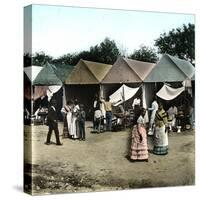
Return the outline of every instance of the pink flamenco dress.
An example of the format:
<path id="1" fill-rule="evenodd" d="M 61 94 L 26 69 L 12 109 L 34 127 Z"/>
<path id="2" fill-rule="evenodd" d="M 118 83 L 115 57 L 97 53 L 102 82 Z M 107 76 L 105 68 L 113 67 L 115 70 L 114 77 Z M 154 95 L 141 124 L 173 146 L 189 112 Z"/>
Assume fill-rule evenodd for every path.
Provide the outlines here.
<path id="1" fill-rule="evenodd" d="M 132 135 L 130 158 L 131 161 L 148 161 L 148 154 L 147 137 L 146 130 L 144 124 L 144 118 L 141 116 L 140 116 L 137 121 L 137 126 L 136 124 L 133 128 Z"/>

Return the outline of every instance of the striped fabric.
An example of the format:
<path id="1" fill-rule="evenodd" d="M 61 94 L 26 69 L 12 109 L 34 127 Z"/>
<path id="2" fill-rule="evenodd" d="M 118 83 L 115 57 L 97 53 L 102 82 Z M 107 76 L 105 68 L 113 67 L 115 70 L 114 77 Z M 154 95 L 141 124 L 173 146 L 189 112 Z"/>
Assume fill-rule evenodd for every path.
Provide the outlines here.
<path id="1" fill-rule="evenodd" d="M 156 125 L 160 127 L 168 123 L 167 114 L 164 109 L 160 110 L 157 110 L 155 117 L 155 121 Z"/>
<path id="2" fill-rule="evenodd" d="M 153 153 L 157 155 L 164 155 L 168 154 L 168 146 L 154 146 Z"/>

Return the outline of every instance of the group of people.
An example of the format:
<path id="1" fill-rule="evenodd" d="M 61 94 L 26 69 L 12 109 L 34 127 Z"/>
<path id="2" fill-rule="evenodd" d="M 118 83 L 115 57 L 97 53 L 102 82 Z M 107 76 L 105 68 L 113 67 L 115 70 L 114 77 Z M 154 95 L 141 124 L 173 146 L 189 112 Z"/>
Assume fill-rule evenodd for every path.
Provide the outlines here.
<path id="1" fill-rule="evenodd" d="M 83 104 L 79 104 L 77 100 L 73 100 L 75 101 L 67 101 L 66 106 L 65 104 L 61 111 L 63 115 L 63 120 L 64 124 L 63 129 L 63 138 L 69 138 L 74 140 L 77 139 L 85 141 L 84 140 L 86 139 L 85 128 L 86 113 L 85 113 Z M 112 105 L 115 104 L 110 102 L 109 98 L 108 97 L 105 101 L 104 99 L 99 99 L 97 95 L 96 97 L 93 106 L 93 130 L 98 133 L 100 133 L 102 124 L 103 124 L 103 132 L 104 130 L 104 119 L 106 122 L 106 131 L 112 131 Z M 50 103 L 50 105 L 47 117 L 47 125 L 49 126 L 49 130 L 47 135 L 47 139 L 45 143 L 47 145 L 51 144 L 50 138 L 51 140 L 52 131 L 54 131 L 56 136 L 56 144 L 58 145 L 62 145 L 59 139 L 59 135 L 58 124 L 56 114 L 56 101 L 57 100 L 53 99 Z"/>
<path id="2" fill-rule="evenodd" d="M 77 139 L 81 140 L 85 140 L 85 125 L 86 113 L 85 113 L 83 104 L 79 104 L 77 100 L 75 98 L 74 102 L 72 101 L 67 101 L 66 105 L 62 108 L 61 112 L 63 113 L 64 118 L 63 137 L 66 138 Z"/>
<path id="3" fill-rule="evenodd" d="M 194 117 L 193 116 L 193 108 L 190 104 L 186 108 L 188 109 L 183 109 L 183 105 L 178 108 L 172 103 L 167 111 L 165 111 L 161 102 L 158 103 L 156 97 L 154 97 L 151 107 L 148 109 L 151 113 L 149 124 L 148 133 L 146 133 L 147 131 L 144 118 L 146 111 L 144 108 L 140 108 L 140 103 L 139 99 L 133 100 L 133 109 L 135 109 L 137 123 L 133 126 L 132 135 L 131 149 L 130 153 L 130 157 L 129 157 L 131 161 L 148 161 L 147 135 L 153 136 L 153 142 L 154 144 L 153 153 L 157 155 L 164 155 L 168 154 L 168 133 L 174 131 L 180 132 L 181 130 L 185 130 L 186 126 L 189 125 L 191 130 L 192 129 Z"/>
<path id="4" fill-rule="evenodd" d="M 101 126 L 103 126 L 103 132 L 104 130 L 104 120 L 105 118 L 106 125 L 105 130 L 109 132 L 112 131 L 112 118 L 113 120 L 112 106 L 118 102 L 111 102 L 109 97 L 105 98 L 107 99 L 101 98 L 99 98 L 98 95 L 95 95 L 95 97 L 93 107 L 94 111 L 93 122 L 93 126 L 94 132 L 100 133 L 101 129 Z"/>
<path id="5" fill-rule="evenodd" d="M 61 111 L 63 114 L 64 120 L 63 134 L 63 138 L 69 138 L 74 140 L 77 139 L 84 141 L 85 139 L 85 125 L 86 113 L 85 113 L 83 104 L 79 105 L 77 100 L 73 101 L 68 101 Z M 56 132 L 55 133 L 56 139 L 56 144 L 58 145 L 62 145 L 59 138 L 59 134 L 57 117 L 56 108 L 56 101 L 54 98 L 50 103 L 50 105 L 47 118 L 47 125 L 49 126 L 49 130 L 47 135 L 47 139 L 45 143 L 47 145 L 51 144 L 51 139 L 52 131 Z"/>
<path id="6" fill-rule="evenodd" d="M 153 153 L 157 155 L 164 155 L 168 154 L 168 132 L 172 130 L 176 125 L 176 119 L 178 115 L 178 111 L 177 106 L 171 105 L 167 112 L 164 109 L 162 104 L 157 102 L 156 98 L 152 101 L 152 105 L 149 109 L 151 113 L 148 132 L 147 131 L 146 125 L 144 117 L 146 113 L 146 109 L 141 107 L 139 99 L 134 102 L 133 108 L 135 109 L 136 117 L 136 123 L 133 123 L 133 127 L 131 137 L 131 145 L 129 159 L 132 161 L 148 161 L 148 154 L 147 135 L 153 135 L 153 143 L 154 141 Z M 64 118 L 63 137 L 66 138 L 85 140 L 86 137 L 85 132 L 85 126 L 86 114 L 84 110 L 84 106 L 76 101 L 68 101 L 61 111 L 63 114 Z M 109 97 L 105 100 L 97 97 L 94 101 L 93 108 L 94 119 L 93 120 L 93 129 L 100 133 L 101 129 L 101 119 L 106 120 L 106 130 L 111 132 L 112 128 L 112 105 L 116 103 L 110 102 Z M 47 119 L 49 129 L 46 142 L 47 145 L 51 144 L 51 136 L 53 130 L 56 136 L 56 145 L 62 145 L 59 138 L 58 124 L 56 115 L 56 101 L 53 99 L 49 108 Z"/>
<path id="7" fill-rule="evenodd" d="M 137 124 L 133 126 L 131 141 L 130 160 L 133 161 L 148 161 L 148 150 L 147 139 L 147 135 L 144 117 L 147 109 L 141 108 L 139 112 L 139 116 L 137 120 Z M 159 102 L 157 111 L 155 113 L 154 120 L 150 121 L 150 130 L 154 123 L 155 124 L 155 128 L 154 135 L 153 139 L 154 143 L 153 153 L 159 155 L 166 155 L 168 152 L 168 123 L 167 114 L 163 108 L 163 105 Z"/>

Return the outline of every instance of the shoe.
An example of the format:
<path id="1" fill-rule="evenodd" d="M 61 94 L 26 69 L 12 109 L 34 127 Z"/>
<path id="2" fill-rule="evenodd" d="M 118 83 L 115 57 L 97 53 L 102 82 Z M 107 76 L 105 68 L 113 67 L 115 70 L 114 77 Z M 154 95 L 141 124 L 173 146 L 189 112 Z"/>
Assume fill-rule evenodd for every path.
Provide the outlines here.
<path id="1" fill-rule="evenodd" d="M 55 144 L 59 146 L 64 145 L 61 143 L 57 143 L 59 144 Z"/>
<path id="2" fill-rule="evenodd" d="M 50 145 L 50 142 L 46 142 L 43 144 Z"/>

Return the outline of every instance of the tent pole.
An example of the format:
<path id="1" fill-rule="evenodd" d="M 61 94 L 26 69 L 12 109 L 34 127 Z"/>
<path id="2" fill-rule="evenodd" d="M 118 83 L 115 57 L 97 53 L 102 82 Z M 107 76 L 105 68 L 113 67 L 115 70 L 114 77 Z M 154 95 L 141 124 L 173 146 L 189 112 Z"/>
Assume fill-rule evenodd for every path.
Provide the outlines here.
<path id="1" fill-rule="evenodd" d="M 124 117 L 124 131 L 126 128 L 126 120 L 127 122 L 126 117 L 126 113 L 125 108 L 126 110 L 125 105 L 125 97 L 124 84 L 122 86 L 122 92 L 123 98 L 122 96 L 123 100 L 123 104 L 124 114 L 123 113 Z"/>
<path id="2" fill-rule="evenodd" d="M 65 104 L 66 106 L 66 97 L 65 90 L 65 86 L 64 83 L 62 87 L 63 89 L 63 102 L 61 103 L 63 103 L 62 107 L 64 107 Z"/>
<path id="3" fill-rule="evenodd" d="M 100 83 L 99 88 L 99 97 L 101 100 L 102 96 L 102 87 Z"/>
<path id="4" fill-rule="evenodd" d="M 33 114 L 35 113 L 33 113 L 34 99 L 34 85 L 31 84 L 31 124 L 33 124 Z"/>
<path id="5" fill-rule="evenodd" d="M 122 87 L 123 95 L 123 101 L 124 113 L 125 111 L 125 95 L 124 86 Z"/>

